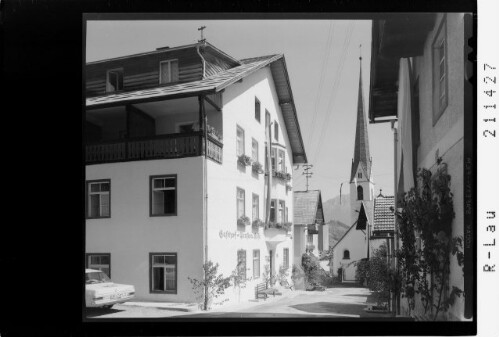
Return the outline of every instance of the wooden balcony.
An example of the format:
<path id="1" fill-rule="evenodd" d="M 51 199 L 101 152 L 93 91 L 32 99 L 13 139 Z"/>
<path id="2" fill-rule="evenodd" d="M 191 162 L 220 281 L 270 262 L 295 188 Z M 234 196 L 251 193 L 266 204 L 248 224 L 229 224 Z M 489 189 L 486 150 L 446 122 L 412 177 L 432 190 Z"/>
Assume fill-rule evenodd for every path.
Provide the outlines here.
<path id="1" fill-rule="evenodd" d="M 118 140 L 86 144 L 85 159 L 87 165 L 104 163 L 156 159 L 168 159 L 199 156 L 203 154 L 204 147 L 203 144 L 204 139 L 201 132 L 194 132 L 190 133 L 180 133 L 141 138 Z M 207 152 L 208 157 L 218 163 L 222 163 L 222 148 L 224 144 L 208 135 Z"/>

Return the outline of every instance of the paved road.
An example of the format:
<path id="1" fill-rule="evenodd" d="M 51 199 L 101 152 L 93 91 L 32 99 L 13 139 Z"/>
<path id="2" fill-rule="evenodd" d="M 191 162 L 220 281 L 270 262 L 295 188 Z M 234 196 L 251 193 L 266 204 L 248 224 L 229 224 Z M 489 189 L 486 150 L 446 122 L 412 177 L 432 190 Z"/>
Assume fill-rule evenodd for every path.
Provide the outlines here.
<path id="1" fill-rule="evenodd" d="M 138 317 L 158 318 L 163 317 L 189 318 L 194 317 L 198 318 L 207 317 L 316 317 L 343 318 L 389 318 L 390 314 L 378 314 L 365 312 L 367 298 L 370 293 L 369 289 L 357 287 L 344 287 L 340 288 L 330 288 L 323 292 L 292 291 L 276 298 L 266 301 L 246 302 L 221 308 L 208 312 L 201 312 L 195 313 L 164 310 L 158 308 L 140 307 L 121 305 L 116 305 L 111 309 L 107 310 L 101 309 L 88 310 L 88 317 L 113 318 Z"/>

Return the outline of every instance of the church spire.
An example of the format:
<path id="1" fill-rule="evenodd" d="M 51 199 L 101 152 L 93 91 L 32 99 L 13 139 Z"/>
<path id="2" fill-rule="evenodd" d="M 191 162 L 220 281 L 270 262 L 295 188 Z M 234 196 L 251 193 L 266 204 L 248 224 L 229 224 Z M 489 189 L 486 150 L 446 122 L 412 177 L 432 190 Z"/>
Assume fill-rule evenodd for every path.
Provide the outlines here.
<path id="1" fill-rule="evenodd" d="M 364 101 L 362 91 L 362 56 L 359 57 L 360 63 L 359 81 L 358 98 L 357 117 L 355 141 L 354 154 L 351 171 L 351 177 L 350 181 L 353 181 L 359 165 L 362 167 L 367 179 L 371 181 L 371 161 L 369 149 L 369 144 L 367 126 L 364 110 Z"/>

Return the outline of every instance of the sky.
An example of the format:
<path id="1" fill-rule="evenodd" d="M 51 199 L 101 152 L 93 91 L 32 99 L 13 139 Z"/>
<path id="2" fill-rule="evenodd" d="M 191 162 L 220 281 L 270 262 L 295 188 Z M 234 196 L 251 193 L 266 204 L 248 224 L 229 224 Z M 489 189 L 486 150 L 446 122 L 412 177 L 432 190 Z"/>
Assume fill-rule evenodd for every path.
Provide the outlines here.
<path id="1" fill-rule="evenodd" d="M 367 120 L 370 68 L 371 20 L 323 20 L 309 19 L 305 20 L 188 20 L 134 21 L 87 21 L 87 34 L 86 57 L 87 62 L 151 51 L 164 46 L 173 47 L 195 43 L 200 39 L 199 27 L 206 26 L 204 36 L 208 42 L 237 59 L 283 53 L 285 58 L 301 131 L 309 164 L 313 165 L 313 175 L 309 182 L 309 189 L 320 189 L 323 202 L 338 195 L 343 182 L 342 195 L 348 194 L 351 165 L 354 145 L 359 76 L 359 55 L 362 54 L 362 66 L 364 105 Z M 376 196 L 382 188 L 384 195 L 393 195 L 393 134 L 389 123 L 368 124 L 370 151 L 373 161 L 373 176 Z M 306 181 L 301 167 L 293 166 L 293 190 L 305 190 Z"/>

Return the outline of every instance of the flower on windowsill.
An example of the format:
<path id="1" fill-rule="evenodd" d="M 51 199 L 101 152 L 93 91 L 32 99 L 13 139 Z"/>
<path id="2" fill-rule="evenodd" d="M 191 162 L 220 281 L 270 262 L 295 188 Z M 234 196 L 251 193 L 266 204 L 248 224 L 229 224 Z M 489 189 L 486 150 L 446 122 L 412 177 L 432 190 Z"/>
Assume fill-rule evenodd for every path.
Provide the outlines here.
<path id="1" fill-rule="evenodd" d="M 262 164 L 260 162 L 256 161 L 255 160 L 252 164 L 252 171 L 258 174 L 262 174 L 264 172 L 262 168 Z"/>
<path id="2" fill-rule="evenodd" d="M 242 216 L 238 219 L 237 220 L 237 224 L 240 226 L 245 226 L 250 224 L 250 221 L 249 217 L 242 215 L 244 216 Z"/>
<path id="3" fill-rule="evenodd" d="M 247 166 L 251 165 L 251 161 L 252 161 L 250 157 L 246 155 L 242 154 L 243 155 L 238 156 L 238 163 L 243 166 Z"/>
<path id="4" fill-rule="evenodd" d="M 258 230 L 259 227 L 264 227 L 265 223 L 259 219 L 257 219 L 253 221 L 252 224 L 253 229 Z"/>
<path id="5" fill-rule="evenodd" d="M 290 173 L 285 173 L 285 178 L 287 181 L 291 181 L 292 177 Z"/>
<path id="6" fill-rule="evenodd" d="M 290 222 L 270 222 L 266 224 L 265 225 L 265 229 L 274 228 L 279 229 L 283 229 L 287 231 L 290 231 L 292 226 L 292 223 Z"/>
<path id="7" fill-rule="evenodd" d="M 286 188 L 289 192 L 290 191 L 292 190 L 292 186 L 290 184 L 286 184 Z"/>
<path id="8" fill-rule="evenodd" d="M 315 250 L 315 245 L 311 244 L 307 244 L 306 249 L 307 252 L 311 252 Z"/>

